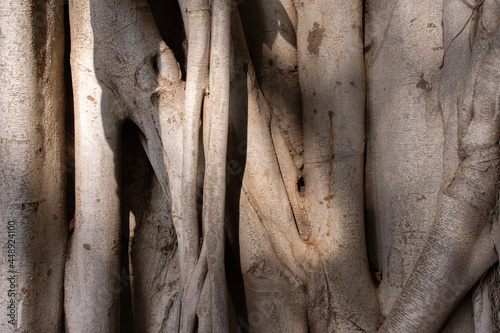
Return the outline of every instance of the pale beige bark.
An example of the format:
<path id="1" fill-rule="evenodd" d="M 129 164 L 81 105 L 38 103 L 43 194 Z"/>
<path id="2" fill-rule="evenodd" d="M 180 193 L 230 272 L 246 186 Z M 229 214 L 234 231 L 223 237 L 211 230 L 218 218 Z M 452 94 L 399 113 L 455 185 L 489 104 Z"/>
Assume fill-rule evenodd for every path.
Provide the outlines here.
<path id="1" fill-rule="evenodd" d="M 183 89 L 184 85 L 180 80 L 180 71 L 172 53 L 161 40 L 146 2 L 73 1 L 70 6 L 70 18 L 73 43 L 71 52 L 73 80 L 75 90 L 76 166 L 76 189 L 77 197 L 76 226 L 70 242 L 69 256 L 66 269 L 65 300 L 66 321 L 69 332 L 88 331 L 116 332 L 120 330 L 119 323 L 120 280 L 115 278 L 122 273 L 119 266 L 120 208 L 119 196 L 120 134 L 123 121 L 128 118 L 135 122 L 144 135 L 144 145 L 154 170 L 164 191 L 172 194 L 172 214 L 175 223 L 179 226 L 180 173 L 182 160 L 180 139 L 181 127 L 177 122 L 181 119 Z M 167 146 L 161 142 L 173 142 Z"/>
<path id="2" fill-rule="evenodd" d="M 377 332 L 425 332 L 491 332 L 498 317 L 494 283 L 488 279 L 476 290 L 473 308 L 471 288 L 498 259 L 498 158 L 499 1 L 390 1 L 262 0 L 237 2 L 226 0 L 181 0 L 161 4 L 180 19 L 156 25 L 147 0 L 74 0 L 70 3 L 71 65 L 74 92 L 76 152 L 76 226 L 69 240 L 64 297 L 66 332 L 116 332 L 232 332 L 241 329 L 258 332 Z M 1 17 L 12 17 L 14 24 L 2 19 L 0 37 L 5 43 L 1 73 L 8 83 L 1 88 L 5 124 L 0 125 L 2 220 L 19 222 L 21 240 L 19 330 L 49 332 L 61 329 L 62 275 L 63 251 L 67 237 L 64 212 L 62 141 L 62 3 L 47 1 L 19 3 L 8 1 L 0 6 Z M 164 38 L 185 29 L 185 42 Z M 52 308 L 39 306 L 41 301 L 57 304 Z M 9 297 L 0 296 L 0 303 L 6 305 Z M 2 329 L 14 329 L 2 321 Z"/>
<path id="3" fill-rule="evenodd" d="M 443 180 L 439 192 L 434 220 L 428 239 L 412 272 L 382 328 L 381 332 L 438 332 L 460 300 L 493 265 L 497 260 L 494 242 L 493 225 L 498 222 L 495 211 L 497 204 L 498 179 L 500 155 L 498 144 L 500 136 L 500 122 L 498 103 L 499 52 L 498 43 L 499 30 L 498 5 L 495 1 L 481 1 L 468 8 L 471 20 L 466 20 L 463 25 L 472 23 L 472 29 L 467 30 L 470 44 L 463 42 L 444 55 L 444 80 L 440 83 L 444 91 L 453 91 L 450 95 L 442 94 L 445 137 L 444 156 L 457 156 L 444 163 Z M 448 56 L 458 52 L 454 58 L 462 58 L 471 48 L 465 71 L 454 70 L 455 63 L 448 64 Z M 445 32 L 449 28 L 456 33 L 448 35 L 459 37 L 460 30 L 445 25 Z M 452 16 L 457 13 L 451 10 L 444 13 Z M 450 43 L 457 39 L 453 37 L 444 41 Z"/>
<path id="4" fill-rule="evenodd" d="M 369 0 L 366 5 L 365 45 L 366 53 L 365 57 L 368 81 L 367 92 L 367 159 L 366 172 L 367 224 L 370 259 L 382 280 L 380 286 L 380 300 L 382 315 L 387 315 L 412 269 L 424 244 L 432 222 L 442 172 L 443 122 L 439 107 L 439 68 L 443 53 L 442 44 L 441 3 L 434 1 L 414 1 L 406 2 Z"/>
<path id="5" fill-rule="evenodd" d="M 1 223 L 0 278 L 2 316 L 0 327 L 1 332 L 53 332 L 62 330 L 62 283 L 64 263 L 64 252 L 68 230 L 65 207 L 64 98 L 63 54 L 64 50 L 63 11 L 62 2 L 53 0 L 41 3 L 36 1 L 4 1 L 0 3 L 0 76 L 2 83 L 0 87 L 0 209 Z"/>

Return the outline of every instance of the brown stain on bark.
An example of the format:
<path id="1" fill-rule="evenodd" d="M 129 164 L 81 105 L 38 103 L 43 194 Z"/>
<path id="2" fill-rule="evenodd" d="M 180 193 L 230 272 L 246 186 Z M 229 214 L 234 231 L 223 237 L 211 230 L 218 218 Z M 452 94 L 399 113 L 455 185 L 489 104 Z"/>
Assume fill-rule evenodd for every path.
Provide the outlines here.
<path id="1" fill-rule="evenodd" d="M 330 149 L 329 170 L 328 196 L 327 203 L 328 212 L 327 229 L 327 235 L 329 236 L 331 233 L 331 212 L 329 208 L 331 207 L 332 192 L 333 170 L 333 161 L 335 157 L 334 142 L 335 137 L 334 130 L 334 125 L 333 121 L 334 113 L 333 111 L 329 111 L 329 145 Z"/>
<path id="2" fill-rule="evenodd" d="M 308 53 L 311 54 L 315 55 L 319 55 L 319 51 L 321 46 L 324 35 L 325 29 L 320 27 L 319 23 L 315 22 L 314 21 L 313 27 L 309 32 L 308 39 L 307 37 L 308 47 Z"/>
<path id="3" fill-rule="evenodd" d="M 421 80 L 417 83 L 416 87 L 420 89 L 428 91 L 432 90 L 432 87 L 429 82 L 424 79 L 424 75 L 422 73 L 420 79 Z"/>
<path id="4" fill-rule="evenodd" d="M 421 196 L 416 198 L 416 201 L 420 201 L 428 199 L 425 197 L 426 196 L 422 194 Z"/>

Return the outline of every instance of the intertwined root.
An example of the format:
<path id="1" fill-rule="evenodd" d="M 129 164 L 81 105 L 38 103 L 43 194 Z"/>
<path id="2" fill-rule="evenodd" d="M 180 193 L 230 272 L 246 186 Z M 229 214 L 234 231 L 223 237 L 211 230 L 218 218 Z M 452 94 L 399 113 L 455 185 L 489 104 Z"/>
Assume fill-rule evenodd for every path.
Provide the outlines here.
<path id="1" fill-rule="evenodd" d="M 246 169 L 234 189 L 237 199 L 241 264 L 243 269 L 251 330 L 265 328 L 284 331 L 369 330 L 377 327 L 379 314 L 375 289 L 368 271 L 363 224 L 364 105 L 365 101 L 362 38 L 362 2 L 317 1 L 352 30 L 345 34 L 328 23 L 308 25 L 318 13 L 300 4 L 298 28 L 303 59 L 292 52 L 288 64 L 301 64 L 304 137 L 297 141 L 285 130 L 300 131 L 296 118 L 286 124 L 277 108 L 288 103 L 266 101 L 267 77 L 253 68 L 236 11 L 228 1 L 188 0 L 179 2 L 184 19 L 189 49 L 185 83 L 172 51 L 161 40 L 145 1 L 105 1 L 72 2 L 72 35 L 75 39 L 72 64 L 75 90 L 77 165 L 77 223 L 71 242 L 66 281 L 66 312 L 69 331 L 118 331 L 119 299 L 110 271 L 119 271 L 118 241 L 120 225 L 118 168 L 121 125 L 127 118 L 135 122 L 144 135 L 143 144 L 163 190 L 172 198 L 172 214 L 179 242 L 180 276 L 178 302 L 174 307 L 174 331 L 191 332 L 195 330 L 221 332 L 229 331 L 229 312 L 224 255 L 226 235 L 225 217 L 227 133 L 245 128 L 250 135 L 233 135 L 248 141 L 242 164 Z M 491 240 L 491 214 L 497 199 L 499 119 L 499 51 L 496 33 L 478 35 L 460 96 L 457 162 L 440 192 L 435 220 L 427 245 L 397 303 L 381 330 L 395 332 L 435 332 L 461 298 L 496 259 Z M 342 72 L 335 58 L 320 57 L 321 52 L 341 54 L 348 63 L 356 59 L 356 71 Z M 325 86 L 336 86 L 337 76 L 350 85 L 332 97 L 329 91 L 316 92 L 319 77 Z M 295 65 L 284 77 L 294 93 L 300 94 Z M 199 169 L 204 169 L 203 203 L 200 229 L 197 204 L 200 187 Z M 199 145 L 202 108 L 204 160 L 199 162 Z M 230 98 L 230 84 L 242 89 Z M 324 67 L 340 70 L 333 75 L 323 73 Z M 108 20 L 121 29 L 109 29 Z M 264 81 L 264 89 L 259 88 L 258 76 Z"/>
<path id="2" fill-rule="evenodd" d="M 180 1 L 189 43 L 186 85 L 181 79 L 181 72 L 173 54 L 160 37 L 146 1 L 91 1 L 85 2 L 73 2 L 70 9 L 72 37 L 81 43 L 72 44 L 72 66 L 75 91 L 77 166 L 76 178 L 77 198 L 76 226 L 71 242 L 66 274 L 66 311 L 69 330 L 118 331 L 119 289 L 110 272 L 120 271 L 118 246 L 120 225 L 118 167 L 121 161 L 119 154 L 121 126 L 126 119 L 133 120 L 144 135 L 142 142 L 155 173 L 164 190 L 172 199 L 172 214 L 178 237 L 181 276 L 175 330 L 193 331 L 196 321 L 196 312 L 206 326 L 199 329 L 211 331 L 228 331 L 227 302 L 224 262 L 224 231 L 225 167 L 229 103 L 230 1 L 213 1 L 210 8 L 208 0 Z M 206 135 L 204 140 L 206 168 L 202 219 L 205 241 L 200 253 L 199 245 L 197 206 L 198 143 L 201 111 L 208 86 L 214 91 L 205 108 Z M 198 303 L 202 294 L 209 306 L 202 316 Z M 210 50 L 210 34 L 213 38 Z M 96 298 L 94 290 L 100 290 Z M 212 68 L 208 73 L 209 60 Z"/>

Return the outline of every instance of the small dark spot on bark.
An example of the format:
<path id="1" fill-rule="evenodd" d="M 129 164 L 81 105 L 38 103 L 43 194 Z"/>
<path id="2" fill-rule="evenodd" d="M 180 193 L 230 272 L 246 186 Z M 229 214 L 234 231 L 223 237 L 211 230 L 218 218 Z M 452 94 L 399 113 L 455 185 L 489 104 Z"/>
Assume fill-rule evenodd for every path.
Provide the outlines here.
<path id="1" fill-rule="evenodd" d="M 416 87 L 420 89 L 428 91 L 432 90 L 432 86 L 429 83 L 429 82 L 424 79 L 424 75 L 422 73 L 420 79 L 421 80 L 417 83 Z"/>
<path id="2" fill-rule="evenodd" d="M 150 101 L 153 106 L 158 106 L 159 104 L 159 94 L 157 93 L 152 93 L 150 97 Z"/>
<path id="3" fill-rule="evenodd" d="M 357 87 L 354 81 L 350 81 L 350 85 L 356 88 Z"/>
<path id="4" fill-rule="evenodd" d="M 385 320 L 385 317 L 383 316 L 380 317 L 379 325 L 377 326 L 377 330 L 381 327 Z"/>
<path id="5" fill-rule="evenodd" d="M 305 186 L 305 182 L 303 177 L 300 177 L 297 182 L 297 187 L 299 194 L 302 191 Z"/>
<path id="6" fill-rule="evenodd" d="M 156 54 L 152 56 L 151 60 L 151 64 L 153 69 L 156 74 L 160 73 L 159 72 L 158 61 L 158 54 Z"/>
<path id="7" fill-rule="evenodd" d="M 217 261 L 216 260 L 213 256 L 211 259 L 211 264 L 213 264 Z"/>
<path id="8" fill-rule="evenodd" d="M 317 109 L 316 109 L 313 111 L 315 115 L 316 113 L 317 115 Z"/>
<path id="9" fill-rule="evenodd" d="M 83 244 L 83 246 L 86 250 L 90 250 L 91 249 L 91 245 L 89 244 Z"/>
<path id="10" fill-rule="evenodd" d="M 273 66 L 274 64 L 273 58 L 272 60 L 271 58 L 268 62 L 269 67 L 270 66 Z"/>
<path id="11" fill-rule="evenodd" d="M 49 278 L 52 274 L 52 269 L 49 269 L 47 272 L 47 276 L 49 276 Z"/>
<path id="12" fill-rule="evenodd" d="M 333 194 L 328 196 L 327 196 L 322 199 L 326 201 L 327 201 L 331 199 L 333 199 L 334 195 Z"/>
<path id="13" fill-rule="evenodd" d="M 427 26 L 427 28 L 432 28 L 430 29 L 437 27 L 434 23 L 428 23 Z"/>
<path id="14" fill-rule="evenodd" d="M 99 204 L 100 200 L 101 199 L 96 199 L 96 203 L 97 201 Z"/>
<path id="15" fill-rule="evenodd" d="M 316 21 L 313 25 L 313 27 L 309 32 L 308 39 L 307 37 L 308 47 L 308 52 L 309 54 L 318 55 L 322 42 L 324 35 L 325 29 L 320 28 L 320 26 Z"/>
<path id="16" fill-rule="evenodd" d="M 312 96 L 313 94 L 313 97 L 316 96 L 316 92 L 313 92 Z"/>
<path id="17" fill-rule="evenodd" d="M 116 56 L 117 56 L 117 59 L 122 63 L 126 62 L 125 61 L 125 60 L 122 55 L 122 54 L 118 52 Z"/>
<path id="18" fill-rule="evenodd" d="M 25 287 L 24 286 L 21 290 L 21 292 L 23 295 L 27 295 L 28 293 L 28 289 Z"/>
<path id="19" fill-rule="evenodd" d="M 93 102 L 94 100 L 95 102 L 95 98 L 93 96 L 89 95 L 88 94 L 87 99 Z"/>
<path id="20" fill-rule="evenodd" d="M 336 84 L 340 86 L 342 83 L 340 81 L 336 81 Z"/>
<path id="21" fill-rule="evenodd" d="M 416 198 L 417 201 L 420 201 L 428 199 L 423 195 L 420 195 L 422 196 Z"/>

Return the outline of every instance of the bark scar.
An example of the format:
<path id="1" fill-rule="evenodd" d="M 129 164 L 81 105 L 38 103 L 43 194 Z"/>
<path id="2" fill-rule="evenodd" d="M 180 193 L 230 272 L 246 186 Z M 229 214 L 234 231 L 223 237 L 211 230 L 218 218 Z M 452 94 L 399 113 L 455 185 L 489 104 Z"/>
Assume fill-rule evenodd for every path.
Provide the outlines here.
<path id="1" fill-rule="evenodd" d="M 325 30 L 324 28 L 320 28 L 320 26 L 316 21 L 313 25 L 313 29 L 309 31 L 308 40 L 307 38 L 308 46 L 308 52 L 309 54 L 318 55 L 322 42 L 324 35 Z"/>

